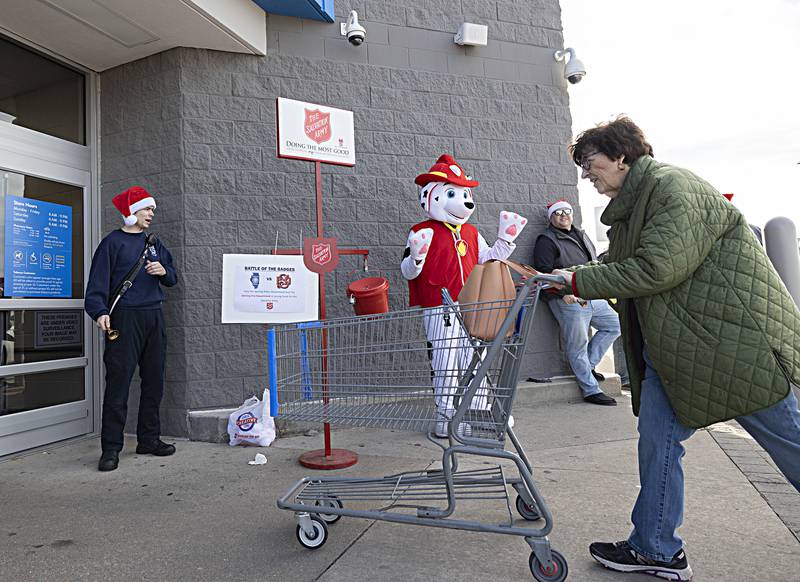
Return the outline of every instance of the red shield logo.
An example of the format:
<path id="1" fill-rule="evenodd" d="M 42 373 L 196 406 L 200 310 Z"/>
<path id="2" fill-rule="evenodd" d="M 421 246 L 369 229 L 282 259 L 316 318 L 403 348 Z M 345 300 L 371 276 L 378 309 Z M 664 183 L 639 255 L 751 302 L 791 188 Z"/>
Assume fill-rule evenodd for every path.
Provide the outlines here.
<path id="1" fill-rule="evenodd" d="M 320 274 L 332 271 L 338 265 L 339 259 L 339 255 L 337 247 L 336 238 L 310 238 L 304 238 L 303 251 L 303 258 L 305 266 L 312 272 Z"/>
<path id="2" fill-rule="evenodd" d="M 330 113 L 324 113 L 317 109 L 314 110 L 304 109 L 305 115 L 304 129 L 307 136 L 313 141 L 320 144 L 331 139 Z"/>
<path id="3" fill-rule="evenodd" d="M 278 289 L 288 289 L 290 286 L 292 281 L 291 278 L 288 274 L 280 274 L 276 280 L 276 284 Z"/>
<path id="4" fill-rule="evenodd" d="M 274 307 L 274 303 L 272 302 L 267 302 L 266 305 L 266 309 L 268 310 L 272 310 Z"/>
<path id="5" fill-rule="evenodd" d="M 311 254 L 311 258 L 313 262 L 322 266 L 329 262 L 332 259 L 331 244 L 323 243 L 312 245 Z"/>

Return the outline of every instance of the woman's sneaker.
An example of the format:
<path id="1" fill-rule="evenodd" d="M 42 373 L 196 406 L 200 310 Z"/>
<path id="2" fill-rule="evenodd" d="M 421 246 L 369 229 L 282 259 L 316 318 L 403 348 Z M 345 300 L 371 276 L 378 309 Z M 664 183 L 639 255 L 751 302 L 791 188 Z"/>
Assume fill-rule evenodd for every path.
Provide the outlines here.
<path id="1" fill-rule="evenodd" d="M 592 557 L 605 567 L 619 572 L 632 572 L 648 574 L 672 581 L 688 581 L 692 579 L 692 570 L 688 563 L 684 550 L 679 550 L 669 562 L 661 562 L 649 559 L 635 551 L 627 541 L 612 543 L 604 543 L 596 542 L 591 544 L 589 549 Z"/>

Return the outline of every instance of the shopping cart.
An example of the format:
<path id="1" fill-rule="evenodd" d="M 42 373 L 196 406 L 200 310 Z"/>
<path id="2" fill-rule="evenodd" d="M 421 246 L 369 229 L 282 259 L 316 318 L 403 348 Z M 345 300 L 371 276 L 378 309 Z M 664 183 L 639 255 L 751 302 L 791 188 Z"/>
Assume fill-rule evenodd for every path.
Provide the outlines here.
<path id="1" fill-rule="evenodd" d="M 440 316 L 449 333 L 447 346 L 430 345 L 425 330 L 431 310 L 411 309 L 373 316 L 341 318 L 309 323 L 278 326 L 268 331 L 268 365 L 272 415 L 294 420 L 422 432 L 443 449 L 441 469 L 404 472 L 380 477 L 304 477 L 277 501 L 278 507 L 297 513 L 296 537 L 305 548 L 318 549 L 328 538 L 328 526 L 344 516 L 426 526 L 522 536 L 532 549 L 528 565 L 536 581 L 563 581 L 568 575 L 566 558 L 551 548 L 548 537 L 553 525 L 552 517 L 532 478 L 532 467 L 510 423 L 519 369 L 542 281 L 559 281 L 549 276 L 536 276 L 519 285 L 516 300 L 455 305 L 445 290 Z M 441 355 L 441 349 L 456 350 L 448 360 L 454 365 L 446 371 L 452 381 L 455 412 L 445 419 L 433 400 L 431 359 Z M 498 524 L 453 517 L 457 509 L 479 500 L 482 508 L 493 499 L 508 520 Z M 514 467 L 480 464 L 480 468 L 459 468 L 459 457 L 490 457 L 511 462 Z M 516 493 L 515 507 L 525 521 L 543 521 L 540 528 L 514 522 L 509 497 L 509 485 Z M 442 420 L 447 424 L 447 441 L 437 441 L 432 434 Z M 492 329 L 491 339 L 481 339 L 465 330 Z M 506 438 L 515 451 L 505 451 Z"/>

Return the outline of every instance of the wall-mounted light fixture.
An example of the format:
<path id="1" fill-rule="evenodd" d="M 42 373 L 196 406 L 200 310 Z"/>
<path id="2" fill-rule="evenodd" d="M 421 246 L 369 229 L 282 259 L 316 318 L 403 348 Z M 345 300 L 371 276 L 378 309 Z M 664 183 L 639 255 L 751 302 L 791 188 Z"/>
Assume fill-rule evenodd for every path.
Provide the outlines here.
<path id="1" fill-rule="evenodd" d="M 484 25 L 469 23 L 462 23 L 454 38 L 454 42 L 459 45 L 476 46 L 486 46 L 488 43 L 488 26 Z"/>
<path id="2" fill-rule="evenodd" d="M 554 59 L 559 62 L 564 62 L 569 54 L 569 59 L 566 63 L 564 71 L 564 77 L 572 84 L 576 84 L 580 82 L 586 74 L 586 69 L 582 61 L 576 58 L 576 51 L 572 48 L 565 48 L 567 49 L 554 51 Z"/>

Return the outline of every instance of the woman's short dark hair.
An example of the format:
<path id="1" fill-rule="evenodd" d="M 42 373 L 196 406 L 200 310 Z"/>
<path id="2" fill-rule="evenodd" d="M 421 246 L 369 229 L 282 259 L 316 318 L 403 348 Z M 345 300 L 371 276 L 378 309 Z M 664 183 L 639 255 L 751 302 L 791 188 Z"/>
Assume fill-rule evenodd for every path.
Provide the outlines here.
<path id="1" fill-rule="evenodd" d="M 595 127 L 582 132 L 568 149 L 572 158 L 576 165 L 580 166 L 585 156 L 596 151 L 602 153 L 611 159 L 617 159 L 623 155 L 623 162 L 630 165 L 637 159 L 644 155 L 654 156 L 652 146 L 648 143 L 641 129 L 627 117 L 621 115 L 612 121 L 600 124 Z"/>

